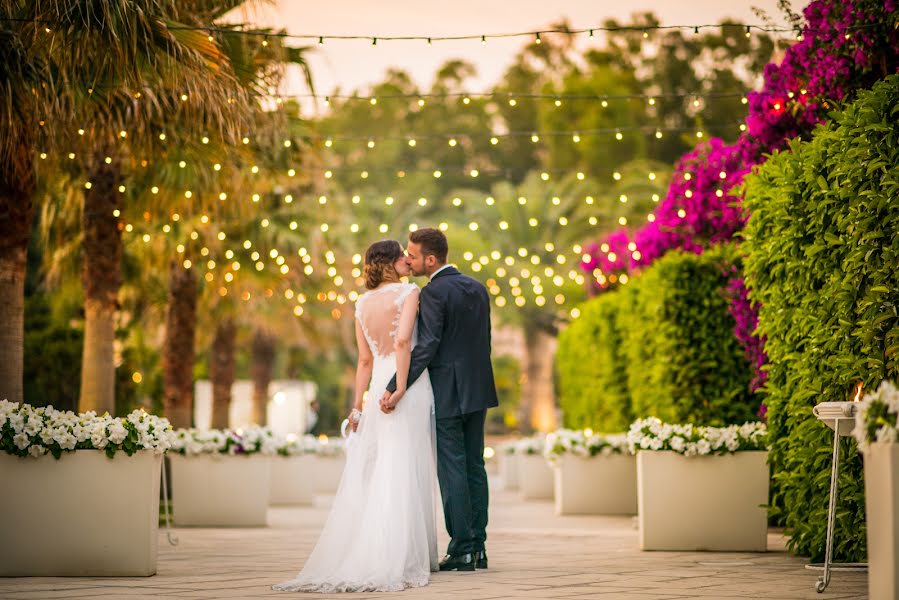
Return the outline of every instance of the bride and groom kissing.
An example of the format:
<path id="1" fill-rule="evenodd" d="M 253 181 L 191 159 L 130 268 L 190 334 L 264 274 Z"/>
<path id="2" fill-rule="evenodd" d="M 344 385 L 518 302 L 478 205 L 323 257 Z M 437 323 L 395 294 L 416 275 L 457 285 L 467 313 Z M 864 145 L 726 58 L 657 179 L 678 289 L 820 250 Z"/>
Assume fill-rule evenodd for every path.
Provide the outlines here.
<path id="1" fill-rule="evenodd" d="M 297 578 L 272 587 L 280 591 L 339 592 L 395 591 L 427 585 L 432 571 L 472 571 L 489 567 L 485 546 L 488 515 L 488 484 L 483 458 L 486 409 L 498 406 L 490 355 L 491 349 L 490 299 L 484 285 L 448 264 L 448 242 L 443 232 L 431 228 L 412 231 L 405 253 L 399 241 L 377 241 L 366 250 L 364 265 L 365 292 L 356 301 L 355 313 L 358 354 L 354 407 L 349 418 L 353 430 L 347 441 L 347 459 L 339 488 L 317 543 Z M 436 533 L 436 490 L 438 481 L 447 531 L 451 539 L 445 557 L 438 563 Z M 430 280 L 423 288 L 400 280 L 410 275 Z"/>

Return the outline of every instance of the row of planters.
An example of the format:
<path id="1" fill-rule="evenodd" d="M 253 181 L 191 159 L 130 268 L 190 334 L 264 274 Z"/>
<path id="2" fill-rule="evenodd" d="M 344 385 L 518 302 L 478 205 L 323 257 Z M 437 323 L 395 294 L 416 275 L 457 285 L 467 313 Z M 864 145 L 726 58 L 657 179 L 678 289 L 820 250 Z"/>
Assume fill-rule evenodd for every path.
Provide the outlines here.
<path id="1" fill-rule="evenodd" d="M 290 435 L 283 439 L 276 438 L 267 428 L 251 427 L 233 431 L 182 429 L 175 432 L 171 454 L 173 521 L 176 526 L 221 527 L 258 527 L 267 525 L 267 510 L 269 505 L 296 505 L 313 504 L 317 495 L 330 495 L 336 492 L 343 469 L 344 459 L 343 444 L 325 437 L 319 439 L 312 436 L 301 437 Z"/>
<path id="2" fill-rule="evenodd" d="M 767 530 L 765 507 L 768 495 L 767 430 L 762 423 L 747 423 L 741 426 L 705 427 L 666 424 L 656 418 L 634 421 L 627 434 L 605 435 L 584 431 L 563 429 L 542 437 L 531 438 L 508 444 L 501 449 L 501 472 L 506 489 L 519 489 L 523 498 L 554 500 L 556 514 L 638 515 L 641 550 L 704 550 L 765 551 Z"/>
<path id="3" fill-rule="evenodd" d="M 761 422 L 715 428 L 665 424 L 655 417 L 634 422 L 627 434 L 603 435 L 588 431 L 562 429 L 543 437 L 539 436 L 505 444 L 498 454 L 501 479 L 506 490 L 519 490 L 525 499 L 554 500 L 556 514 L 638 515 L 640 548 L 644 550 L 709 551 L 766 551 L 767 507 L 769 490 L 768 431 Z M 864 458 L 865 514 L 867 523 L 878 525 L 867 529 L 866 542 L 869 559 L 869 592 L 872 598 L 899 598 L 899 397 L 899 389 L 885 380 L 876 391 L 861 399 L 853 433 Z"/>
<path id="4" fill-rule="evenodd" d="M 264 427 L 232 431 L 172 430 L 168 421 L 139 410 L 121 418 L 35 407 L 1 400 L 0 405 L 0 480 L 3 484 L 0 511 L 0 576 L 149 576 L 156 573 L 161 476 L 164 456 L 170 460 L 172 503 L 176 526 L 265 526 L 269 504 L 311 504 L 317 495 L 335 493 L 343 466 L 343 445 L 333 440 L 291 436 L 278 440 Z"/>

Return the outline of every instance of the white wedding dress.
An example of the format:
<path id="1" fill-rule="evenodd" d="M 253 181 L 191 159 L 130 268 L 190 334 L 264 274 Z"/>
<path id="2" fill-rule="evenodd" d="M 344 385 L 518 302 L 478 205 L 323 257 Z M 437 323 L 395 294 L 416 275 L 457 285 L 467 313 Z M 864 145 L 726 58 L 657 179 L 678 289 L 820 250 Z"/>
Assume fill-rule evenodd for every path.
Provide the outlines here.
<path id="1" fill-rule="evenodd" d="M 346 464 L 332 508 L 316 545 L 302 570 L 295 579 L 272 586 L 275 590 L 331 593 L 340 592 L 397 591 L 429 584 L 430 572 L 438 570 L 436 531 L 436 478 L 433 393 L 427 371 L 411 386 L 392 413 L 386 415 L 380 410 L 379 401 L 396 369 L 394 344 L 404 300 L 419 289 L 414 284 L 394 283 L 362 294 L 356 304 L 356 315 L 374 357 L 372 377 L 358 430 L 348 438 Z M 413 347 L 417 337 L 417 324 L 412 335 Z"/>

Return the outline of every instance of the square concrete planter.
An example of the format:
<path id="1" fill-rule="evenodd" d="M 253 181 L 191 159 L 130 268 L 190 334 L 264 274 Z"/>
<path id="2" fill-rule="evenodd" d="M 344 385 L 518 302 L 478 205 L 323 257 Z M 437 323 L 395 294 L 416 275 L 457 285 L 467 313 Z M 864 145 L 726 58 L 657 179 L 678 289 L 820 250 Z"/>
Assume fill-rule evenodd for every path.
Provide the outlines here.
<path id="1" fill-rule="evenodd" d="M 59 460 L 49 455 L 21 458 L 0 452 L 0 576 L 87 576 L 98 577 L 155 575 L 157 568 L 159 493 L 162 456 L 149 451 L 140 451 L 131 456 L 119 451 L 112 460 L 99 450 L 79 450 L 63 454 Z"/>
<path id="2" fill-rule="evenodd" d="M 640 451 L 637 455 L 639 537 L 641 550 L 708 551 L 767 551 L 767 512 L 769 475 L 766 451 L 747 451 L 724 455 L 687 457 L 671 451 Z"/>
<path id="3" fill-rule="evenodd" d="M 177 526 L 224 527 L 262 527 L 267 525 L 267 512 L 270 489 L 271 457 L 257 454 L 247 456 L 212 454 L 189 456 L 171 453 L 173 523 Z"/>
<path id="4" fill-rule="evenodd" d="M 310 477 L 312 464 L 315 459 L 313 455 L 306 454 L 293 456 L 272 456 L 271 461 L 270 494 L 269 499 L 270 505 L 313 505 L 315 496 L 315 487 Z"/>
<path id="5" fill-rule="evenodd" d="M 553 500 L 554 478 L 552 469 L 542 454 L 521 454 L 517 456 L 518 468 L 518 484 L 523 500 Z"/>
<path id="6" fill-rule="evenodd" d="M 592 457 L 583 457 L 564 453 L 553 462 L 555 511 L 559 515 L 632 515 L 637 513 L 637 475 L 636 458 L 632 455 L 623 454 L 599 455 Z"/>
<path id="7" fill-rule="evenodd" d="M 309 463 L 309 472 L 308 476 L 309 480 L 314 487 L 314 493 L 321 495 L 332 495 L 336 494 L 343 472 L 346 460 L 343 453 L 336 455 L 311 455 L 312 460 Z"/>
<path id="8" fill-rule="evenodd" d="M 864 452 L 868 564 L 869 563 L 868 579 L 869 587 L 868 591 L 870 598 L 899 598 L 899 444 L 873 443 Z"/>
<path id="9" fill-rule="evenodd" d="M 519 487 L 518 478 L 518 455 L 500 451 L 497 455 L 499 469 L 499 473 L 504 491 L 517 491 Z"/>

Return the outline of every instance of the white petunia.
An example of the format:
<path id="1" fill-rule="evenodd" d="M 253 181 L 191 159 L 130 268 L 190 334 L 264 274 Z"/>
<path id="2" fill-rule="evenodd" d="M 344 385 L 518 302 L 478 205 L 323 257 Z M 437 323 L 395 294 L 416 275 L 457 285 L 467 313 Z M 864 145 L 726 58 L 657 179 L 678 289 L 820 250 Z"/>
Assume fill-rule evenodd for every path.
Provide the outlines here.
<path id="1" fill-rule="evenodd" d="M 28 451 L 31 456 L 35 457 L 39 457 L 45 454 L 47 451 L 46 447 L 37 444 L 29 447 Z"/>
<path id="2" fill-rule="evenodd" d="M 13 440 L 16 446 L 21 450 L 25 449 L 29 446 L 30 442 L 29 436 L 24 432 L 20 432 L 14 436 Z"/>

